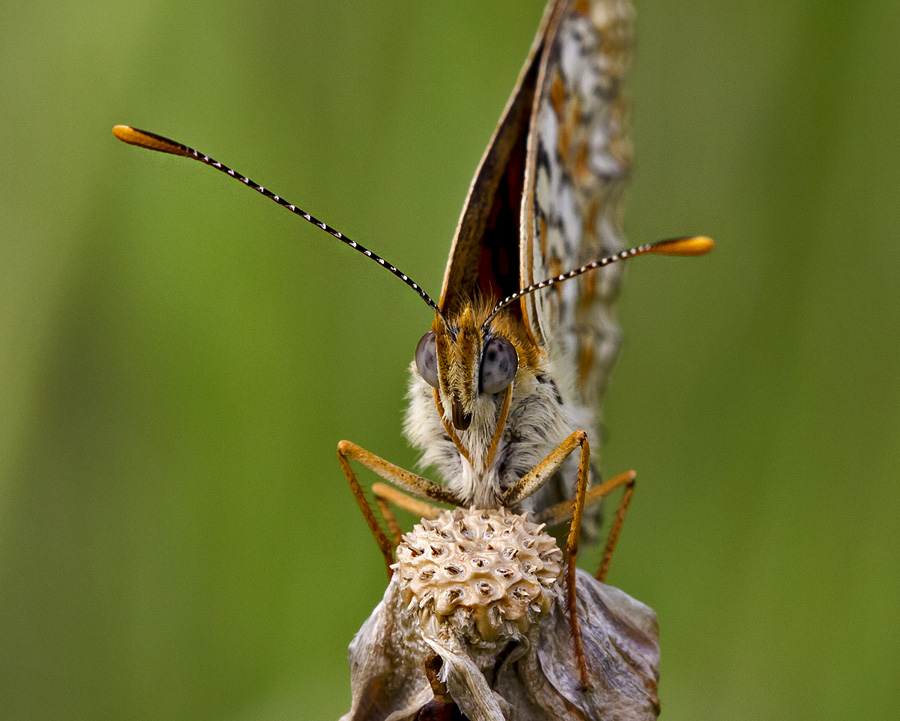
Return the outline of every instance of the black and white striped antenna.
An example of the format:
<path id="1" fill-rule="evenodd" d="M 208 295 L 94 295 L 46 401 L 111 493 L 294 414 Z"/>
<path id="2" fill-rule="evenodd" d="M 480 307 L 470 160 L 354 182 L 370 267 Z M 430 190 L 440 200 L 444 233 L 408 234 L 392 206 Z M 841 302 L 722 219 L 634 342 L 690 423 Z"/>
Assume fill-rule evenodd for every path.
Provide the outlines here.
<path id="1" fill-rule="evenodd" d="M 243 175 L 190 147 L 156 134 L 123 125 L 118 125 L 113 128 L 113 135 L 123 142 L 148 149 L 194 159 L 199 161 L 234 178 L 329 234 L 335 238 L 379 264 L 411 288 L 437 313 L 441 315 L 438 305 L 418 284 L 397 268 L 373 252 L 362 246 L 315 217 Z"/>
<path id="2" fill-rule="evenodd" d="M 649 254 L 683 256 L 694 256 L 706 254 L 714 248 L 714 243 L 710 238 L 703 236 L 691 236 L 664 240 L 621 251 L 612 255 L 592 262 L 578 268 L 541 281 L 513 293 L 502 300 L 494 307 L 481 327 L 484 332 L 491 321 L 499 311 L 523 296 L 544 288 L 560 283 L 595 269 L 634 257 Z"/>
<path id="3" fill-rule="evenodd" d="M 113 135 L 123 142 L 148 149 L 194 159 L 212 167 L 239 181 L 329 234 L 333 237 L 379 264 L 415 291 L 440 317 L 445 318 L 436 302 L 414 281 L 397 268 L 379 256 L 303 210 L 250 179 L 193 148 L 156 134 L 123 125 L 113 127 Z M 554 277 L 549 278 L 515 292 L 498 302 L 482 325 L 483 331 L 487 330 L 490 322 L 502 309 L 527 294 L 565 281 L 592 270 L 639 255 L 651 254 L 685 256 L 703 255 L 713 248 L 713 241 L 703 235 L 665 240 L 625 250 Z"/>

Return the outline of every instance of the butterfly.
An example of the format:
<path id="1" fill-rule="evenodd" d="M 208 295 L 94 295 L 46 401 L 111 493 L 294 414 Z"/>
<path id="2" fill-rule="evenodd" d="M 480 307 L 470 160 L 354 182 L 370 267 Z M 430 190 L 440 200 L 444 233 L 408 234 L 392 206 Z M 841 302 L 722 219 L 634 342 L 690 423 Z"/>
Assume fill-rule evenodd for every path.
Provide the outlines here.
<path id="1" fill-rule="evenodd" d="M 432 311 L 432 323 L 415 347 L 404 430 L 412 445 L 421 451 L 424 464 L 439 470 L 443 484 L 398 467 L 348 440 L 338 444 L 339 463 L 383 555 L 390 576 L 400 532 L 388 503 L 416 512 L 416 498 L 465 507 L 530 511 L 549 519 L 574 515 L 572 529 L 579 529 L 585 505 L 620 486 L 627 487 L 609 534 L 598 577 L 604 579 L 635 480 L 627 473 L 588 492 L 594 482 L 589 445 L 599 439 L 599 404 L 619 348 L 620 332 L 612 309 L 621 281 L 618 262 L 641 255 L 701 255 L 712 249 L 712 240 L 702 236 L 670 239 L 625 250 L 621 223 L 621 196 L 629 174 L 631 154 L 622 81 L 630 61 L 633 9 L 625 0 L 551 0 L 512 94 L 470 186 L 454 238 L 440 296 L 436 301 L 405 273 L 380 256 L 254 181 L 196 150 L 162 136 L 127 126 L 114 127 L 116 138 L 141 147 L 196 159 L 242 182 L 385 268 L 417 293 Z M 385 533 L 350 463 L 353 459 L 411 495 L 400 494 L 381 483 L 372 487 L 389 532 Z M 572 531 L 567 542 L 569 603 L 574 628 L 575 561 L 579 533 Z"/>

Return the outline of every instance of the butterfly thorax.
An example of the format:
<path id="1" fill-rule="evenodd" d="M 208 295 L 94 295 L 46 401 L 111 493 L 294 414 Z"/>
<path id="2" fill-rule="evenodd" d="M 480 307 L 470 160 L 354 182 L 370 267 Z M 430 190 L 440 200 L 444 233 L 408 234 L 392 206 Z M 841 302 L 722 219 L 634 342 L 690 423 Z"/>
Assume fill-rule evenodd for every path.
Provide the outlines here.
<path id="1" fill-rule="evenodd" d="M 498 507 L 502 493 L 537 464 L 580 424 L 570 408 L 564 404 L 553 378 L 553 371 L 547 353 L 531 341 L 518 318 L 511 313 L 501 313 L 483 327 L 491 305 L 465 303 L 459 312 L 447 317 L 437 316 L 433 327 L 440 387 L 429 386 L 413 364 L 409 393 L 410 405 L 406 415 L 405 432 L 411 443 L 422 452 L 422 463 L 437 468 L 446 484 L 462 503 L 484 508 Z M 497 393 L 484 392 L 482 360 L 484 347 L 494 338 L 504 338 L 512 344 L 518 357 L 518 366 L 508 387 Z M 539 496 L 533 502 L 539 507 L 541 503 Z"/>

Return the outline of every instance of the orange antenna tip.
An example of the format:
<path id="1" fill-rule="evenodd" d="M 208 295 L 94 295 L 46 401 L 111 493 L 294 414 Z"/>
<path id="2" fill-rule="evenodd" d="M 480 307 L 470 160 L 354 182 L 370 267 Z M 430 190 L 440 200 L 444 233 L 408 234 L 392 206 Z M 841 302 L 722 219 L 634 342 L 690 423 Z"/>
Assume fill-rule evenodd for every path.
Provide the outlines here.
<path id="1" fill-rule="evenodd" d="M 693 236 L 695 237 L 678 238 L 664 241 L 654 244 L 648 252 L 652 254 L 656 254 L 676 256 L 696 256 L 703 255 L 711 251 L 714 246 L 714 241 L 708 237 L 702 236 Z"/>
<path id="2" fill-rule="evenodd" d="M 188 157 L 191 155 L 185 146 L 158 135 L 123 125 L 116 125 L 113 129 L 113 135 L 118 139 L 126 143 L 152 150 Z"/>

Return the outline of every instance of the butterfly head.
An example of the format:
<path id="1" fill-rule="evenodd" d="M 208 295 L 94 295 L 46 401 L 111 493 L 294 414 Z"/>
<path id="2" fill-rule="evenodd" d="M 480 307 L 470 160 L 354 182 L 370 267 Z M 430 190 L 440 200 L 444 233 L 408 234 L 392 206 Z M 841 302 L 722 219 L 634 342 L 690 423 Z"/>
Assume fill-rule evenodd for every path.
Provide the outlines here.
<path id="1" fill-rule="evenodd" d="M 453 428 L 459 432 L 469 428 L 481 400 L 509 392 L 519 369 L 521 343 L 505 324 L 499 321 L 488 326 L 483 325 L 488 310 L 479 310 L 471 304 L 465 304 L 460 312 L 448 317 L 436 313 L 432 329 L 421 338 L 415 353 L 416 368 L 420 376 L 435 389 L 438 408 L 448 408 Z"/>
<path id="2" fill-rule="evenodd" d="M 481 400 L 505 392 L 505 400 L 495 432 L 501 432 L 506 416 L 512 385 L 521 367 L 534 367 L 536 348 L 518 331 L 522 320 L 510 311 L 521 297 L 609 264 L 646 254 L 679 255 L 702 255 L 712 250 L 713 242 L 702 235 L 662 241 L 625 250 L 524 288 L 511 294 L 492 307 L 465 302 L 457 313 L 447 315 L 436 307 L 432 329 L 420 339 L 415 353 L 416 371 L 435 391 L 435 402 L 441 417 L 445 418 L 444 408 L 449 408 L 449 420 L 456 431 L 468 430 Z"/>

